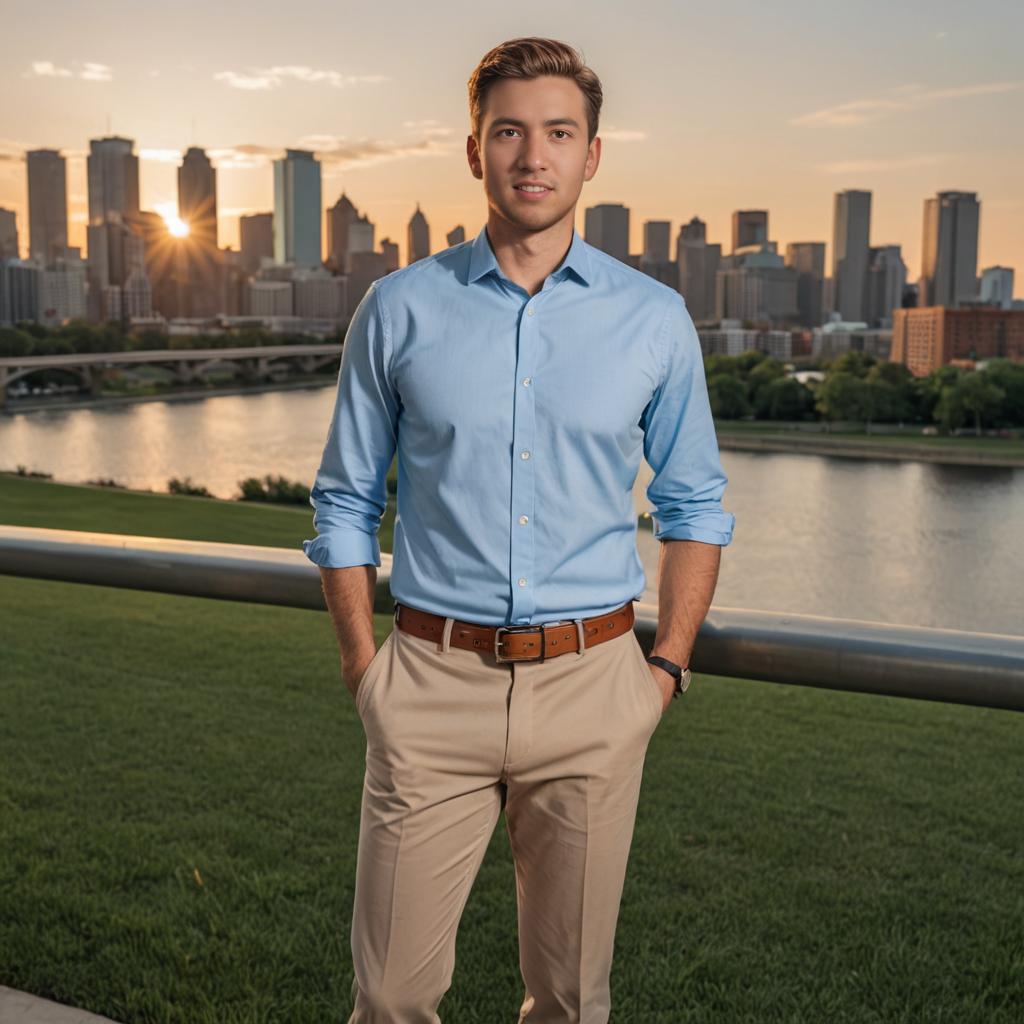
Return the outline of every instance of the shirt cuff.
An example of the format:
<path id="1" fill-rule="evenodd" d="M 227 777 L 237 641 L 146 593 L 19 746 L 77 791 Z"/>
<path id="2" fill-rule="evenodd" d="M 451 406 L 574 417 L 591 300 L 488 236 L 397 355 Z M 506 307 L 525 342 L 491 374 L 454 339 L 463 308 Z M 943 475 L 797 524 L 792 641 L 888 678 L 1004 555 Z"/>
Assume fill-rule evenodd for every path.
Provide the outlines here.
<path id="1" fill-rule="evenodd" d="M 304 553 L 314 563 L 320 566 L 330 568 L 341 568 L 366 564 L 381 566 L 379 541 L 376 534 L 370 534 L 357 530 L 336 529 L 322 534 L 313 539 L 302 541 Z"/>
<path id="2" fill-rule="evenodd" d="M 735 520 L 735 515 L 723 511 L 719 513 L 704 513 L 689 521 L 663 527 L 658 519 L 654 516 L 654 538 L 659 541 L 674 540 L 693 540 L 725 547 L 731 542 Z"/>

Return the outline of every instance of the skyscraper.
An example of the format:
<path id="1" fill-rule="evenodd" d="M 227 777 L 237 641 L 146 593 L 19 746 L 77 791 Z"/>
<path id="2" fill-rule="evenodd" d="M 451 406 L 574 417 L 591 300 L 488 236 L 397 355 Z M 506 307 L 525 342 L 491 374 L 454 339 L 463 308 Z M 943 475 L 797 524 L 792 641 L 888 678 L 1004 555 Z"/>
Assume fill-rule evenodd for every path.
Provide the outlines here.
<path id="1" fill-rule="evenodd" d="M 191 147 L 185 153 L 182 164 L 178 171 L 178 204 L 179 216 L 189 227 L 189 238 L 206 250 L 215 250 L 217 246 L 217 195 L 216 172 L 206 154 L 201 148 Z"/>
<path id="2" fill-rule="evenodd" d="M 741 210 L 733 212 L 732 223 L 732 253 L 742 248 L 765 243 L 768 239 L 768 211 L 762 210 Z"/>
<path id="3" fill-rule="evenodd" d="M 139 178 L 138 157 L 132 152 L 134 144 L 133 140 L 113 136 L 90 141 L 90 151 L 87 161 L 89 224 L 99 224 L 114 219 L 123 220 L 139 212 Z"/>
<path id="4" fill-rule="evenodd" d="M 375 248 L 375 224 L 369 220 L 368 215 L 364 214 L 355 219 L 348 227 L 348 239 L 347 262 L 345 267 L 346 273 L 351 266 L 352 257 L 358 253 L 373 253 Z"/>
<path id="5" fill-rule="evenodd" d="M 188 225 L 188 235 L 179 241 L 186 264 L 186 315 L 193 317 L 211 317 L 222 311 L 223 271 L 218 243 L 217 198 L 216 172 L 205 152 L 199 147 L 190 147 L 186 152 L 178 172 L 178 209 L 180 218 Z"/>
<path id="6" fill-rule="evenodd" d="M 669 221 L 646 221 L 643 226 L 644 246 L 642 260 L 648 263 L 668 262 L 669 258 L 671 225 Z"/>
<path id="7" fill-rule="evenodd" d="M 429 225 L 417 202 L 416 210 L 410 220 L 407 231 L 407 265 L 411 264 L 430 255 L 430 238 Z"/>
<path id="8" fill-rule="evenodd" d="M 758 246 L 743 247 L 741 252 L 732 254 L 723 259 L 717 275 L 716 289 L 717 319 L 734 319 L 779 325 L 790 325 L 798 318 L 797 297 L 797 272 L 785 265 L 775 242 L 767 241 Z"/>
<path id="9" fill-rule="evenodd" d="M 785 265 L 795 270 L 797 274 L 797 300 L 798 316 L 801 326 L 809 327 L 820 326 L 824 318 L 823 292 L 826 243 L 822 242 L 797 242 L 786 245 Z"/>
<path id="10" fill-rule="evenodd" d="M 259 270 L 262 259 L 274 259 L 274 218 L 271 212 L 240 216 L 240 263 L 245 272 L 251 274 Z"/>
<path id="11" fill-rule="evenodd" d="M 695 322 L 708 321 L 715 318 L 716 308 L 716 283 L 721 261 L 721 244 L 707 244 L 705 222 L 694 216 L 691 221 L 681 227 L 677 237 L 676 261 L 678 269 L 678 289 L 683 296 L 692 318 Z"/>
<path id="12" fill-rule="evenodd" d="M 15 211 L 0 207 L 0 260 L 13 259 L 19 259 L 19 249 L 16 216 Z"/>
<path id="13" fill-rule="evenodd" d="M 646 221 L 643 226 L 643 249 L 639 262 L 640 270 L 674 290 L 678 290 L 678 265 L 670 259 L 671 222 L 660 221 Z"/>
<path id="14" fill-rule="evenodd" d="M 312 152 L 288 149 L 284 158 L 274 161 L 274 258 L 279 263 L 292 263 L 302 266 L 320 266 L 322 259 L 321 226 L 321 166 Z"/>
<path id="15" fill-rule="evenodd" d="M 955 308 L 975 298 L 977 286 L 977 257 L 980 208 L 975 192 L 947 191 L 925 200 L 922 254 L 922 272 L 919 289 L 919 307 L 940 306 Z"/>
<path id="16" fill-rule="evenodd" d="M 584 240 L 604 252 L 624 262 L 628 262 L 629 248 L 630 209 L 622 204 L 604 203 L 586 209 L 584 223 Z"/>
<path id="17" fill-rule="evenodd" d="M 44 149 L 26 152 L 27 167 L 29 214 L 29 256 L 46 267 L 51 267 L 67 253 L 67 219 L 66 160 L 58 151 Z"/>
<path id="18" fill-rule="evenodd" d="M 887 245 L 870 248 L 865 295 L 865 321 L 871 326 L 890 328 L 894 310 L 902 306 L 902 298 L 908 272 L 902 258 L 900 245 Z"/>
<path id="19" fill-rule="evenodd" d="M 399 258 L 399 248 L 398 243 L 393 241 L 388 238 L 381 239 L 380 248 L 381 252 L 384 257 L 384 261 L 385 273 L 390 273 L 398 269 L 400 265 Z"/>
<path id="20" fill-rule="evenodd" d="M 336 270 L 343 273 L 347 271 L 347 256 L 349 248 L 349 227 L 358 220 L 359 215 L 356 207 L 343 191 L 336 203 L 327 212 L 327 263 Z"/>
<path id="21" fill-rule="evenodd" d="M 832 308 L 839 313 L 842 320 L 848 322 L 864 322 L 866 318 L 865 302 L 870 226 L 871 192 L 858 190 L 844 190 L 835 194 L 834 211 L 832 261 Z"/>
<path id="22" fill-rule="evenodd" d="M 464 225 L 458 225 L 447 234 L 446 239 L 448 247 L 452 247 L 466 240 L 466 235 Z"/>
<path id="23" fill-rule="evenodd" d="M 983 269 L 980 280 L 980 301 L 1004 309 L 1010 309 L 1013 303 L 1014 281 L 1014 272 L 1013 268 L 998 266 Z"/>

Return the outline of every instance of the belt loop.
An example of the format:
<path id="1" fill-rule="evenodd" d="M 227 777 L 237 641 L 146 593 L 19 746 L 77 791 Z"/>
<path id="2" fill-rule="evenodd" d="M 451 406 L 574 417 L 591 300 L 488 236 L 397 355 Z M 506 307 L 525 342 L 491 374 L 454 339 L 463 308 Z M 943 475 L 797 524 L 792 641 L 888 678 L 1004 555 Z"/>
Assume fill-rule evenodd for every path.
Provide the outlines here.
<path id="1" fill-rule="evenodd" d="M 447 653 L 450 648 L 450 637 L 454 621 L 454 617 L 447 617 L 446 616 L 439 648 L 442 653 Z"/>
<path id="2" fill-rule="evenodd" d="M 393 623 L 394 627 L 398 627 L 399 612 L 400 604 L 396 601 L 393 616 Z"/>
<path id="3" fill-rule="evenodd" d="M 583 622 L 582 618 L 573 619 L 576 625 L 578 644 L 578 657 L 582 657 L 585 652 L 585 636 Z"/>

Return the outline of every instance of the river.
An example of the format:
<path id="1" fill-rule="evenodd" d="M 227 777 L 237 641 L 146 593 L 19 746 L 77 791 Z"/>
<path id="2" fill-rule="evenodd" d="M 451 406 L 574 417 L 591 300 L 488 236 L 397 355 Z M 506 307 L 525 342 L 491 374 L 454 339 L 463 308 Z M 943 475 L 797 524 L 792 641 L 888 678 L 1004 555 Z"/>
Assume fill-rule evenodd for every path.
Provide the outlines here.
<path id="1" fill-rule="evenodd" d="M 1024 470 L 861 460 L 817 455 L 723 451 L 722 460 L 729 482 L 723 504 L 737 519 L 733 542 L 724 549 L 715 605 L 788 612 L 1024 635 Z M 20 464 L 70 483 L 109 477 L 128 487 L 166 491 L 169 478 L 189 476 L 219 497 L 234 496 L 240 479 L 272 473 L 311 484 L 318 464 L 334 398 L 332 386 L 213 397 L 200 400 L 44 411 L 0 416 L 0 469 L 13 469 Z M 658 543 L 642 529 L 637 540 L 648 578 L 647 600 L 655 599 Z M 635 490 L 637 509 L 642 511 L 650 469 L 643 463 Z"/>

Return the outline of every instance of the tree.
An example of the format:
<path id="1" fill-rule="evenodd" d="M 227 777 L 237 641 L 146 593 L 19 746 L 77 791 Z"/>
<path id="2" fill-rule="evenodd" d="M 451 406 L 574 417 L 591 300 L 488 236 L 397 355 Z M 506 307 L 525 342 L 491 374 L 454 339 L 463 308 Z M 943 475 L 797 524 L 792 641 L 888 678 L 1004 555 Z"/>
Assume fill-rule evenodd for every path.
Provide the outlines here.
<path id="1" fill-rule="evenodd" d="M 752 368 L 747 377 L 748 398 L 756 415 L 761 415 L 760 408 L 762 404 L 761 394 L 772 382 L 785 376 L 785 369 L 782 363 L 770 356 L 763 359 Z"/>
<path id="2" fill-rule="evenodd" d="M 850 350 L 833 359 L 828 366 L 828 373 L 847 373 L 860 378 L 865 378 L 876 362 L 875 358 L 868 354 L 854 350 Z"/>
<path id="3" fill-rule="evenodd" d="M 980 436 L 982 418 L 991 421 L 998 414 L 1005 395 L 1004 390 L 990 381 L 984 372 L 976 371 L 966 375 L 958 382 L 959 400 L 966 414 L 974 418 L 976 436 Z"/>
<path id="4" fill-rule="evenodd" d="M 739 369 L 734 358 L 723 354 L 713 354 L 704 357 L 704 365 L 706 377 L 709 379 L 713 376 L 720 374 L 727 374 L 739 377 Z"/>
<path id="5" fill-rule="evenodd" d="M 1004 397 L 999 411 L 993 419 L 996 426 L 1024 426 L 1024 364 L 1003 358 L 988 361 L 982 372 L 989 381 L 1004 391 Z"/>
<path id="6" fill-rule="evenodd" d="M 780 377 L 772 381 L 760 390 L 758 396 L 759 401 L 755 409 L 756 416 L 774 420 L 798 420 L 806 418 L 808 413 L 813 410 L 814 398 L 812 391 L 794 377 Z"/>
<path id="7" fill-rule="evenodd" d="M 34 342 L 32 336 L 22 330 L 10 327 L 0 327 L 0 357 L 18 357 L 28 355 L 35 350 Z"/>
<path id="8" fill-rule="evenodd" d="M 747 397 L 745 384 L 736 376 L 726 373 L 719 373 L 711 377 L 707 382 L 710 403 L 713 416 L 724 419 L 737 419 L 750 414 L 751 410 Z"/>
<path id="9" fill-rule="evenodd" d="M 816 406 L 825 418 L 830 421 L 845 420 L 865 420 L 869 418 L 870 407 L 869 386 L 864 379 L 849 372 L 833 372 L 829 373 L 820 388 Z"/>

